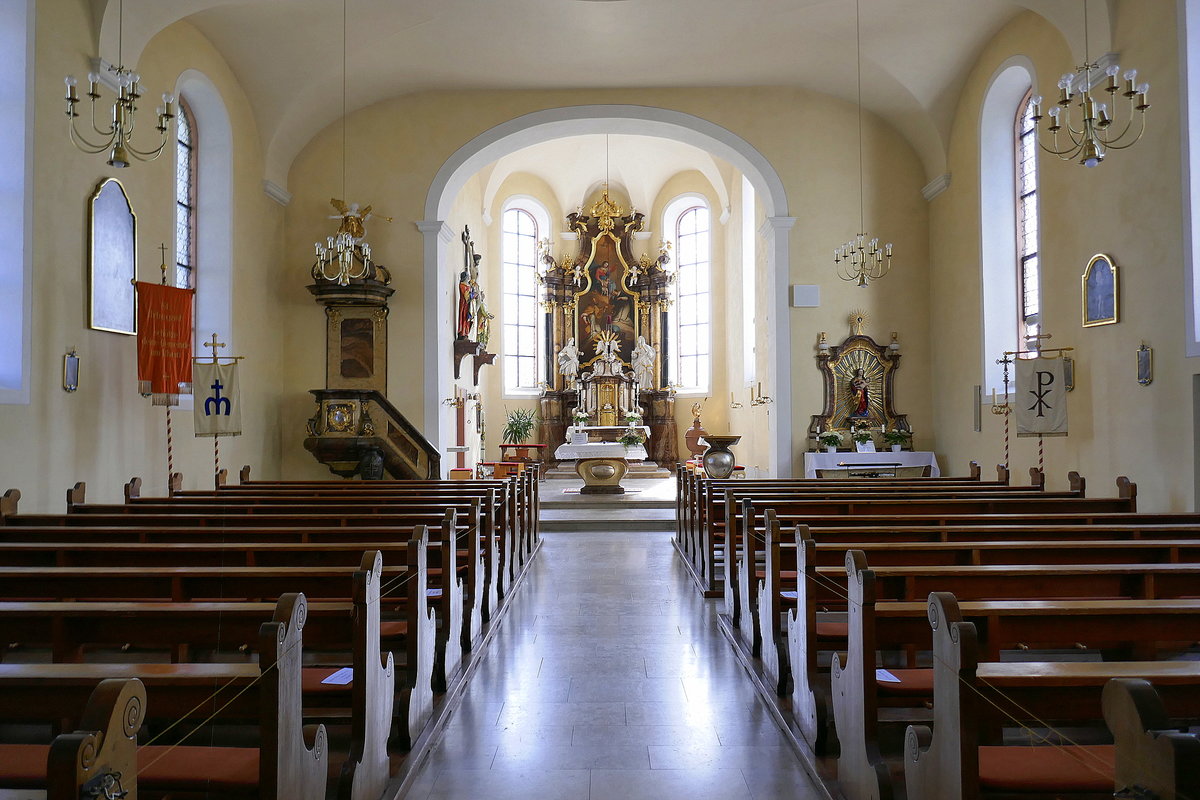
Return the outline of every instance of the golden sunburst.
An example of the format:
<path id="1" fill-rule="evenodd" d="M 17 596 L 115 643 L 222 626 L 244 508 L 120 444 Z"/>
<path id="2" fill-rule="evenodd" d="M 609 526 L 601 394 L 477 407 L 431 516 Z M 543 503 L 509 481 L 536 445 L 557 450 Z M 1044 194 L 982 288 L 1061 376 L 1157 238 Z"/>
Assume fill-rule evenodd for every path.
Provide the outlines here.
<path id="1" fill-rule="evenodd" d="M 861 309 L 852 311 L 848 317 L 848 321 L 851 328 L 852 335 L 864 335 L 864 330 L 865 326 L 870 319 L 866 311 Z"/>

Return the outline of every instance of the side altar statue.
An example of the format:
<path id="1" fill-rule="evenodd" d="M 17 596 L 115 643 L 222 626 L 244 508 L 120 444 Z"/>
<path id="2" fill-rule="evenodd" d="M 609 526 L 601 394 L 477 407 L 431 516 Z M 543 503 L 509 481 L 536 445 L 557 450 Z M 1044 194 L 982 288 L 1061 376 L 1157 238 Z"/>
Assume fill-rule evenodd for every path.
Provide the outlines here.
<path id="1" fill-rule="evenodd" d="M 541 442 L 564 442 L 570 425 L 574 431 L 586 431 L 590 441 L 614 443 L 628 428 L 622 424 L 632 414 L 645 421 L 645 452 L 649 459 L 671 470 L 677 459 L 677 432 L 674 417 L 674 395 L 665 382 L 665 365 L 670 353 L 665 350 L 664 328 L 674 274 L 663 269 L 669 261 L 665 245 L 654 259 L 645 254 L 635 258 L 631 246 L 633 234 L 642 231 L 644 215 L 634 211 L 627 213 L 609 198 L 607 188 L 588 214 L 572 213 L 567 218 L 570 231 L 577 235 L 578 251 L 555 261 L 548 240 L 542 243 L 545 295 L 554 368 L 547 377 L 548 386 L 541 397 Z M 572 420 L 587 417 L 588 425 L 571 426 Z"/>

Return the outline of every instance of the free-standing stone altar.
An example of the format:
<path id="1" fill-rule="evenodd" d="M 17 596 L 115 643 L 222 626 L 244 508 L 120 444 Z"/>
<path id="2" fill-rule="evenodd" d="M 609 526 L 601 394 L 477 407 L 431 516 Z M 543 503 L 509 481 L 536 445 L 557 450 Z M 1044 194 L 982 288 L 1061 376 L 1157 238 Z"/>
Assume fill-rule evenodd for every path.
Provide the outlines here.
<path id="1" fill-rule="evenodd" d="M 653 260 L 647 253 L 635 258 L 631 246 L 633 235 L 643 230 L 643 213 L 626 212 L 610 199 L 606 190 L 587 215 L 577 212 L 567 216 L 569 230 L 577 236 L 577 252 L 556 261 L 545 242 L 543 251 L 545 298 L 550 355 L 546 389 L 541 399 L 541 441 L 564 442 L 567 429 L 579 415 L 586 414 L 590 426 L 611 428 L 622 425 L 631 411 L 641 417 L 649 431 L 647 447 L 650 460 L 672 469 L 678 455 L 673 393 L 667 386 L 665 366 L 670 355 L 665 329 L 673 274 L 664 269 L 669 260 L 664 248 Z"/>

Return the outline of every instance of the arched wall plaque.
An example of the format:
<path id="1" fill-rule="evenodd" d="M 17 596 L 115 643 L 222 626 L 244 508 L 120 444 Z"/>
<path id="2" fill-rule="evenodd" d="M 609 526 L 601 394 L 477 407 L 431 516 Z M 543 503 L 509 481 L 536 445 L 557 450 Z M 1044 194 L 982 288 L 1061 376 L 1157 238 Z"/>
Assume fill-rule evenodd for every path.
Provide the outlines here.
<path id="1" fill-rule="evenodd" d="M 136 331 L 136 295 L 133 281 L 136 277 L 136 216 L 122 184 L 114 178 L 106 178 L 99 183 L 89 200 L 89 327 L 96 330 L 133 335 Z"/>

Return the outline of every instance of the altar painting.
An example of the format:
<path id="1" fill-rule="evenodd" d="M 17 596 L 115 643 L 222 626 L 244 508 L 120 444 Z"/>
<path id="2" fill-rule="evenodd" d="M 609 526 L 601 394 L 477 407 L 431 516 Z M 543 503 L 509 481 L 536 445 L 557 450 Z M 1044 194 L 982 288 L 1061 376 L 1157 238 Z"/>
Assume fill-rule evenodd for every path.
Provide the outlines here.
<path id="1" fill-rule="evenodd" d="M 614 352 L 624 364 L 630 365 L 637 334 L 636 299 L 625 287 L 626 267 L 618 255 L 615 240 L 605 234 L 597 239 L 585 272 L 584 288 L 576 295 L 576 327 L 582 355 L 581 366 L 586 367 L 598 358 L 595 348 L 601 334 L 611 331 L 617 344 Z"/>

